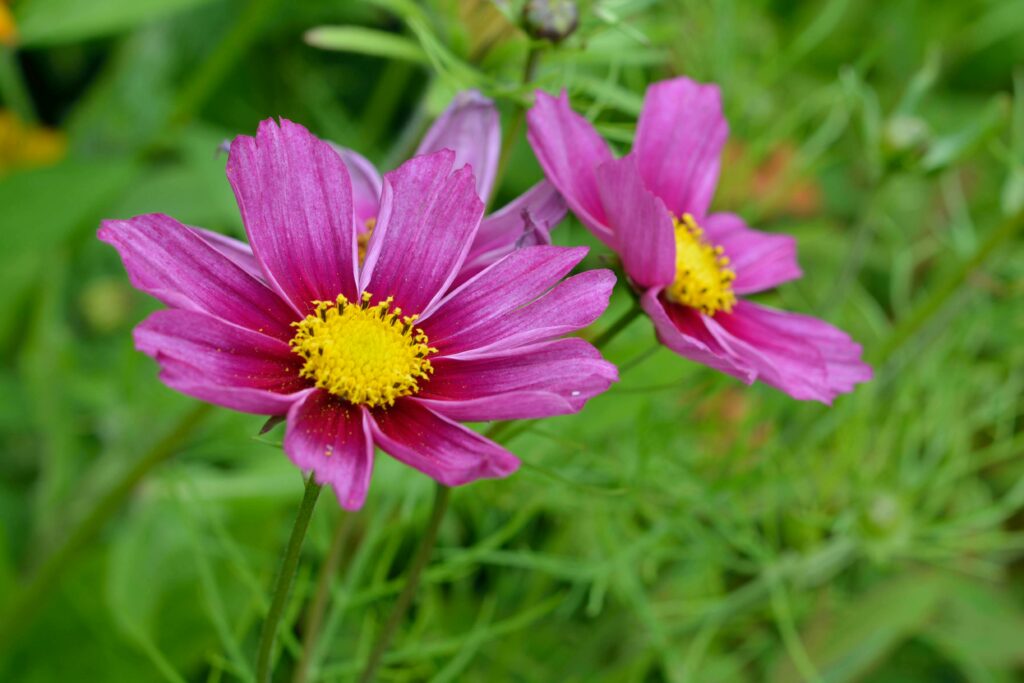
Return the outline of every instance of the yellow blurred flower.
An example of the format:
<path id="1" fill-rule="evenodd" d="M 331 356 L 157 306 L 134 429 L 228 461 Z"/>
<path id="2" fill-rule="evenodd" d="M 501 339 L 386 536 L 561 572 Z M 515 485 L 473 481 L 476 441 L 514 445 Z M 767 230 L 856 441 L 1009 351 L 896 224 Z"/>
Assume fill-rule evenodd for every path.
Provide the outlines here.
<path id="1" fill-rule="evenodd" d="M 14 18 L 8 3 L 3 0 L 0 0 L 0 44 L 10 46 L 15 44 L 17 36 L 17 32 Z"/>
<path id="2" fill-rule="evenodd" d="M 0 175 L 15 169 L 50 165 L 63 157 L 66 150 L 66 140 L 61 132 L 44 127 L 25 124 L 12 112 L 0 108 Z"/>

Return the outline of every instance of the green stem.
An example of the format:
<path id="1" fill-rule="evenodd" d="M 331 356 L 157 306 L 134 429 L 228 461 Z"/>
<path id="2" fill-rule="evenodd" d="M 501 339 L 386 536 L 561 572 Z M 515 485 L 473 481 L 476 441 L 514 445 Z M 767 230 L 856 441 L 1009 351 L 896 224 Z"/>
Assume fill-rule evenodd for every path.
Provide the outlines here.
<path id="1" fill-rule="evenodd" d="M 619 372 L 620 376 L 631 370 L 639 365 L 655 354 L 656 352 L 662 348 L 662 344 L 656 340 L 654 344 L 646 350 L 637 355 L 631 359 L 619 365 Z"/>
<path id="2" fill-rule="evenodd" d="M 436 489 L 433 508 L 430 519 L 407 575 L 405 587 L 396 602 L 385 624 L 377 637 L 362 674 L 359 679 L 359 683 L 368 683 L 374 679 L 378 668 L 395 632 L 411 603 L 417 589 L 422 573 L 428 562 L 436 542 L 440 525 L 449 502 L 450 488 L 438 482 Z"/>
<path id="3" fill-rule="evenodd" d="M 279 623 L 283 614 L 299 561 L 299 556 L 312 514 L 323 486 L 316 483 L 314 474 L 310 474 L 306 481 L 305 490 L 275 583 L 273 599 L 266 619 L 263 624 L 257 656 L 256 675 L 257 683 L 270 683 L 272 674 L 271 663 L 273 647 L 275 641 Z"/>
<path id="4" fill-rule="evenodd" d="M 999 227 L 992 231 L 971 257 L 950 273 L 914 311 L 900 323 L 878 353 L 880 362 L 884 362 L 925 325 L 928 321 L 960 287 L 970 274 L 985 262 L 996 249 L 1015 235 L 1024 225 L 1024 212 L 1019 212 L 1004 221 Z"/>
<path id="5" fill-rule="evenodd" d="M 202 403 L 184 416 L 177 426 L 128 469 L 106 494 L 99 498 L 93 507 L 69 533 L 60 547 L 47 557 L 35 572 L 29 582 L 14 599 L 0 623 L 0 652 L 8 649 L 18 637 L 28 632 L 30 621 L 41 613 L 42 603 L 52 592 L 52 588 L 56 581 L 66 570 L 79 551 L 83 549 L 102 529 L 146 474 L 175 454 L 182 443 L 210 412 L 212 406 Z"/>
<path id="6" fill-rule="evenodd" d="M 626 328 L 638 317 L 643 313 L 641 306 L 635 300 L 630 308 L 617 319 L 591 342 L 596 348 L 601 349 Z"/>
<path id="7" fill-rule="evenodd" d="M 502 142 L 495 180 L 494 189 L 498 188 L 507 168 L 512 150 L 521 131 L 526 113 L 526 107 L 518 100 L 511 119 L 505 129 L 505 133 Z M 523 87 L 528 86 L 533 80 L 540 62 L 541 49 L 536 45 L 531 45 L 523 71 Z M 488 201 L 492 201 L 496 193 L 492 193 Z"/>
<path id="8" fill-rule="evenodd" d="M 0 47 L 0 94 L 7 107 L 13 111 L 21 121 L 27 124 L 35 123 L 38 119 L 20 67 L 14 49 Z"/>
<path id="9" fill-rule="evenodd" d="M 353 527 L 356 515 L 343 512 L 343 517 L 338 523 L 332 538 L 327 557 L 321 568 L 314 597 L 309 609 L 303 630 L 303 639 L 301 656 L 292 679 L 294 683 L 306 683 L 314 649 L 316 646 L 325 613 L 330 591 L 331 580 L 336 573 L 340 564 L 342 550 Z"/>

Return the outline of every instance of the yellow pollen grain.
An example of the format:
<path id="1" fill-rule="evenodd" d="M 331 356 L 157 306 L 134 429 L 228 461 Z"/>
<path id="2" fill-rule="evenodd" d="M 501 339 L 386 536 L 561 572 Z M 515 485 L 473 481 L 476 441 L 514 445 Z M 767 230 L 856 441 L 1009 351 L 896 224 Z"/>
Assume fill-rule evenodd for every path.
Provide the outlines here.
<path id="1" fill-rule="evenodd" d="M 403 316 L 400 307 L 392 309 L 393 297 L 369 306 L 372 294 L 364 293 L 359 303 L 352 303 L 340 294 L 335 301 L 315 301 L 314 313 L 292 325 L 298 330 L 290 342 L 291 349 L 305 360 L 299 376 L 314 381 L 316 386 L 351 403 L 377 407 L 391 406 L 399 398 L 417 393 L 420 388 L 420 381 L 428 379 L 433 369 L 427 357 L 438 350 L 428 346 L 429 341 L 422 329 L 413 326 L 417 316 Z"/>
<path id="2" fill-rule="evenodd" d="M 698 309 L 709 316 L 721 311 L 730 313 L 737 300 L 731 286 L 737 274 L 729 267 L 730 263 L 722 247 L 710 244 L 705 240 L 703 231 L 688 212 L 680 218 L 673 217 L 676 252 L 676 272 L 675 279 L 665 292 L 669 299 L 682 305 Z"/>

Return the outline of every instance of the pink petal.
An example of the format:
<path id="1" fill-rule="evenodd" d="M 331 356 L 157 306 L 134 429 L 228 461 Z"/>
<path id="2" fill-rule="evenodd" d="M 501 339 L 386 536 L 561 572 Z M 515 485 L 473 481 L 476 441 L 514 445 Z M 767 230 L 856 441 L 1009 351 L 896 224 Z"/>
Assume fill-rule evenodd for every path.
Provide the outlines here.
<path id="1" fill-rule="evenodd" d="M 477 194 L 486 202 L 493 189 L 500 154 L 501 138 L 499 116 L 493 102 L 476 91 L 471 90 L 458 93 L 448 107 L 427 132 L 416 151 L 417 156 L 451 148 L 456 154 L 454 168 L 460 168 L 468 164 L 476 177 Z"/>
<path id="2" fill-rule="evenodd" d="M 842 331 L 825 322 L 812 317 L 776 310 L 741 300 L 731 314 L 718 314 L 713 320 L 727 336 L 734 353 L 739 356 L 756 371 L 758 379 L 779 389 L 797 399 L 816 400 L 829 405 L 837 395 L 852 391 L 855 385 L 872 378 L 872 368 L 861 361 L 861 347 Z"/>
<path id="3" fill-rule="evenodd" d="M 623 158 L 607 162 L 598 168 L 597 177 L 602 202 L 609 222 L 615 226 L 616 249 L 622 258 L 624 269 L 631 279 L 642 288 L 669 286 L 675 277 L 676 265 L 676 247 L 672 220 L 663 202 L 645 188 L 632 154 Z"/>
<path id="4" fill-rule="evenodd" d="M 516 249 L 541 244 L 550 244 L 550 232 L 564 217 L 567 211 L 565 202 L 554 186 L 546 180 L 540 182 L 498 211 L 484 218 L 466 260 L 453 285 L 460 285 L 485 268 Z"/>
<path id="5" fill-rule="evenodd" d="M 737 276 L 732 288 L 738 295 L 760 292 L 801 277 L 802 273 L 796 258 L 797 247 L 795 238 L 788 235 L 766 233 L 749 228 L 739 216 L 726 213 L 716 213 L 705 218 L 702 226 L 709 242 L 722 246 Z"/>
<path id="6" fill-rule="evenodd" d="M 251 247 L 246 243 L 231 237 L 210 230 L 188 226 L 211 246 L 247 273 L 261 282 L 265 282 L 265 277 L 261 268 L 252 251 Z"/>
<path id="7" fill-rule="evenodd" d="M 363 290 L 373 293 L 377 302 L 391 295 L 406 314 L 422 314 L 447 291 L 463 262 L 478 228 L 484 208 L 476 194 L 472 172 L 467 167 L 451 173 L 455 155 L 450 149 L 428 155 L 416 157 L 385 175 L 380 215 L 369 244 L 362 275 Z"/>
<path id="8" fill-rule="evenodd" d="M 318 139 L 300 125 L 282 119 L 279 127 L 272 119 L 261 122 L 256 137 L 238 136 L 232 143 L 227 168 L 227 174 L 235 193 L 250 242 L 270 284 L 300 313 L 306 313 L 314 300 L 333 300 L 341 293 L 352 299 L 355 295 L 357 257 L 352 186 L 345 164 L 329 144 Z"/>
<path id="9" fill-rule="evenodd" d="M 639 170 L 648 189 L 663 200 L 670 211 L 678 217 L 687 212 L 692 214 L 699 220 L 705 216 L 717 184 L 721 160 L 721 153 L 728 135 L 728 126 L 723 116 L 719 88 L 714 85 L 702 85 L 684 77 L 652 84 L 647 90 L 638 124 L 633 150 L 637 157 Z"/>
<path id="10" fill-rule="evenodd" d="M 417 397 L 434 410 L 454 420 L 471 421 L 535 418 L 578 412 L 590 398 L 606 390 L 618 377 L 615 366 L 602 359 L 600 353 L 588 342 L 579 338 L 568 338 L 465 359 L 439 358 L 433 361 L 434 374 Z"/>
<path id="11" fill-rule="evenodd" d="M 358 510 L 363 506 L 369 486 L 373 468 L 374 446 L 371 436 L 370 417 L 366 410 L 339 400 L 324 391 L 314 390 L 292 405 L 287 417 L 287 429 L 283 446 L 290 459 L 304 471 L 314 471 L 317 483 L 332 486 L 341 506 L 348 510 Z"/>
<path id="12" fill-rule="evenodd" d="M 431 344 L 442 355 L 464 354 L 481 350 L 505 349 L 562 335 L 589 325 L 606 309 L 615 280 L 614 275 L 608 270 L 589 271 L 560 282 L 561 278 L 587 253 L 585 248 L 539 246 L 523 248 L 505 257 L 449 295 L 423 325 Z"/>
<path id="13" fill-rule="evenodd" d="M 295 318 L 294 312 L 269 288 L 231 260 L 197 232 L 164 215 L 151 213 L 128 220 L 106 220 L 98 232 L 99 239 L 112 245 L 118 250 L 133 285 L 172 307 L 203 312 L 243 327 L 285 339 L 291 337 L 290 324 Z"/>
<path id="14" fill-rule="evenodd" d="M 703 315 L 698 311 L 666 301 L 656 288 L 644 293 L 641 298 L 641 305 L 654 324 L 659 341 L 672 351 L 686 358 L 713 368 L 735 377 L 749 384 L 753 382 L 756 373 L 735 357 L 706 329 Z"/>
<path id="15" fill-rule="evenodd" d="M 204 313 L 181 310 L 162 310 L 156 312 L 136 327 L 134 335 L 137 348 L 155 359 L 161 367 L 161 380 L 170 387 L 198 399 L 244 412 L 273 415 L 285 414 L 293 402 L 308 389 L 307 383 L 299 378 L 300 359 L 290 349 L 286 342 L 233 325 Z"/>
<path id="16" fill-rule="evenodd" d="M 613 158 L 610 148 L 586 119 L 573 112 L 569 104 L 567 94 L 563 91 L 558 99 L 539 90 L 535 105 L 528 111 L 528 139 L 546 176 L 560 191 L 575 214 L 596 236 L 607 244 L 612 245 L 612 233 L 601 202 L 596 177 L 596 168 Z"/>
<path id="17" fill-rule="evenodd" d="M 355 217 L 357 222 L 357 233 L 361 233 L 366 229 L 368 220 L 377 218 L 382 187 L 382 179 L 374 165 L 366 158 L 353 150 L 331 144 L 341 157 L 348 171 L 352 186 Z"/>
<path id="18" fill-rule="evenodd" d="M 394 458 L 426 474 L 441 483 L 450 486 L 466 484 L 481 478 L 501 478 L 509 475 L 518 469 L 520 463 L 516 457 L 499 445 L 431 410 L 415 398 L 400 399 L 391 409 L 374 413 L 373 433 L 376 443 Z"/>

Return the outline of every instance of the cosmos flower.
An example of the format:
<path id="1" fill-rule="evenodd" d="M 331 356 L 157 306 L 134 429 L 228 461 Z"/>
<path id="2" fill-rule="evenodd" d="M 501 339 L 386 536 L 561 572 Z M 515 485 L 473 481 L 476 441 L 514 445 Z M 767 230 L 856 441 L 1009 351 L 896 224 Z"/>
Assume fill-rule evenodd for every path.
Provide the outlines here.
<path id="1" fill-rule="evenodd" d="M 794 238 L 752 230 L 736 214 L 708 212 L 719 176 L 721 151 L 728 135 L 718 87 L 678 78 L 653 84 L 647 90 L 631 153 L 616 160 L 606 143 L 585 119 L 572 111 L 564 92 L 559 99 L 539 91 L 536 104 L 528 114 L 528 137 L 542 168 L 578 217 L 604 243 L 617 252 L 662 343 L 676 353 L 751 383 L 758 379 L 796 398 L 828 402 L 870 378 L 872 369 L 860 360 L 861 348 L 842 331 L 815 318 L 769 308 L 742 298 L 800 277 Z"/>
<path id="2" fill-rule="evenodd" d="M 540 417 L 574 412 L 616 380 L 616 372 L 587 341 L 577 338 L 555 338 L 589 324 L 604 311 L 615 277 L 608 271 L 588 271 L 561 281 L 584 256 L 585 249 L 537 245 L 512 251 L 454 290 L 450 286 L 465 260 L 484 211 L 470 167 L 454 170 L 457 155 L 449 149 L 414 158 L 383 177 L 379 216 L 362 261 L 359 257 L 355 194 L 349 172 L 336 150 L 295 123 L 263 121 L 255 138 L 240 135 L 232 142 L 227 170 L 253 252 L 159 214 L 103 222 L 98 237 L 117 248 L 134 285 L 168 305 L 135 328 L 136 346 L 159 363 L 164 384 L 196 398 L 244 412 L 287 417 L 284 449 L 294 463 L 334 489 L 342 506 L 357 510 L 365 500 L 377 447 L 448 486 L 509 475 L 519 461 L 505 449 L 457 422 Z"/>

